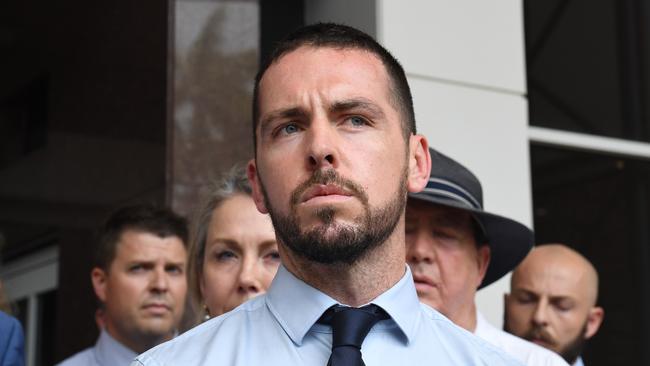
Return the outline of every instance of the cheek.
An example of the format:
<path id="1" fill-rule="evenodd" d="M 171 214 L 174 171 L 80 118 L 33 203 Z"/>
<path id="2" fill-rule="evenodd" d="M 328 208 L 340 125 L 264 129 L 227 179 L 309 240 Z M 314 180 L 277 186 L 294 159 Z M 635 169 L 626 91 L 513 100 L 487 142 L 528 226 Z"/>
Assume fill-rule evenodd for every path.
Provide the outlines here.
<path id="1" fill-rule="evenodd" d="M 290 169 L 276 166 L 269 172 L 262 177 L 262 184 L 266 193 L 266 198 L 271 204 L 274 210 L 279 210 L 282 212 L 289 203 L 291 194 L 302 181 L 287 179 L 287 175 L 293 175 L 291 174 L 279 175 L 276 173 L 283 172 L 287 173 L 291 171 Z M 303 181 L 307 179 L 306 176 Z"/>
<path id="2" fill-rule="evenodd" d="M 232 292 L 237 280 L 237 265 L 233 263 L 224 265 L 211 263 L 205 265 L 203 273 L 204 297 L 209 301 L 223 301 Z"/>
<path id="3" fill-rule="evenodd" d="M 560 331 L 562 333 L 567 335 L 567 338 L 572 338 L 576 336 L 582 329 L 586 315 L 584 317 L 576 312 L 560 312 L 558 311 L 555 317 L 556 317 L 555 325 Z"/>
<path id="4" fill-rule="evenodd" d="M 449 296 L 462 302 L 469 301 L 474 295 L 476 290 L 479 273 L 476 263 L 471 261 L 461 252 L 452 252 L 445 255 L 440 255 L 438 261 L 441 268 L 441 275 L 445 284 Z"/>
<path id="5" fill-rule="evenodd" d="M 270 263 L 263 265 L 265 266 L 265 270 L 262 275 L 261 282 L 263 287 L 263 291 L 266 291 L 269 287 L 276 273 L 279 266 L 279 263 L 275 262 L 276 263 Z"/>
<path id="6" fill-rule="evenodd" d="M 466 262 L 462 260 L 460 255 L 452 250 L 438 250 L 436 257 L 438 265 L 440 268 L 441 276 L 445 284 L 456 292 L 458 292 L 461 288 L 466 287 L 471 271 L 468 267 Z"/>
<path id="7" fill-rule="evenodd" d="M 118 281 L 114 281 L 107 286 L 108 294 L 107 299 L 112 293 L 112 297 L 117 298 L 117 302 L 128 302 L 131 300 L 138 298 L 147 291 L 149 280 L 146 276 L 135 276 L 131 277 L 125 276 Z"/>
<path id="8" fill-rule="evenodd" d="M 176 298 L 183 299 L 187 293 L 188 285 L 187 280 L 185 276 L 175 276 L 168 279 L 171 286 L 173 294 Z"/>
<path id="9" fill-rule="evenodd" d="M 523 331 L 525 327 L 529 324 L 532 319 L 532 311 L 526 306 L 520 305 L 513 303 L 508 306 L 507 316 L 509 325 L 515 331 Z"/>
<path id="10" fill-rule="evenodd" d="M 144 276 L 141 278 L 129 278 L 125 277 L 118 281 L 114 281 L 107 284 L 107 297 L 106 306 L 117 313 L 124 313 L 131 312 L 136 309 L 143 299 L 147 297 L 148 293 L 148 281 Z"/>

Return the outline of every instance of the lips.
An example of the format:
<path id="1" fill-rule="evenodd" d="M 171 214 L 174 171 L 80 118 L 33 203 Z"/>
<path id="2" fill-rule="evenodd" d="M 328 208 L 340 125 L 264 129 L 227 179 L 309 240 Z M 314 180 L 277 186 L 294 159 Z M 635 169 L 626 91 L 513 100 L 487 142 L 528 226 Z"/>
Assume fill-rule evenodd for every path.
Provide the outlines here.
<path id="1" fill-rule="evenodd" d="M 528 341 L 532 341 L 530 342 L 537 344 L 541 346 L 547 346 L 548 344 L 549 343 L 544 340 L 539 338 L 532 338 Z"/>
<path id="2" fill-rule="evenodd" d="M 437 284 L 432 280 L 428 277 L 423 275 L 413 274 L 413 278 L 416 286 L 416 289 L 420 290 L 421 289 L 425 289 L 435 287 L 437 287 Z"/>
<path id="3" fill-rule="evenodd" d="M 157 314 L 163 314 L 168 312 L 171 311 L 171 307 L 166 303 L 156 302 L 152 302 L 150 303 L 146 303 L 141 307 L 145 310 L 152 313 Z"/>
<path id="4" fill-rule="evenodd" d="M 348 197 L 353 195 L 346 190 L 338 186 L 331 184 L 323 185 L 319 184 L 311 187 L 305 191 L 300 202 L 304 203 L 318 197 L 329 196 L 343 196 Z"/>

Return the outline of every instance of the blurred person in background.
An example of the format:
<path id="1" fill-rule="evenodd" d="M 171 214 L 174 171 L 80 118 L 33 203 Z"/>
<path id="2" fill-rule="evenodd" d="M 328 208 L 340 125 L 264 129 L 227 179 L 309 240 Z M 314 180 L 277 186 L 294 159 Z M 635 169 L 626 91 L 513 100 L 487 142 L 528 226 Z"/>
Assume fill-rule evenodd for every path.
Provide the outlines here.
<path id="1" fill-rule="evenodd" d="M 483 211 L 481 183 L 472 172 L 456 161 L 430 148 L 431 162 L 431 173 L 426 188 L 421 192 L 409 194 L 406 212 L 406 236 L 407 260 L 412 270 L 417 292 L 421 301 L 439 311 L 455 323 L 497 347 L 527 365 L 567 365 L 559 356 L 543 348 L 507 333 L 489 324 L 479 312 L 474 301 L 477 290 L 494 282 L 511 270 L 526 256 L 534 241 L 532 231 L 516 221 Z"/>
<path id="2" fill-rule="evenodd" d="M 595 268 L 584 256 L 567 246 L 560 244 L 547 244 L 536 247 L 514 271 L 511 280 L 511 292 L 505 296 L 505 316 L 504 327 L 506 331 L 550 349 L 558 353 L 570 364 L 576 366 L 584 366 L 581 356 L 585 342 L 596 334 L 604 318 L 604 309 L 596 305 L 598 294 L 598 274 Z"/>
<path id="3" fill-rule="evenodd" d="M 146 205 L 135 205 L 118 209 L 108 218 L 99 235 L 94 267 L 91 272 L 91 280 L 96 295 L 101 303 L 101 313 L 95 314 L 101 329 L 99 338 L 94 346 L 82 351 L 63 361 L 60 365 L 66 366 L 87 365 L 112 366 L 129 365 L 136 355 L 158 344 L 170 339 L 175 335 L 183 313 L 187 289 L 186 271 L 188 231 L 186 220 L 167 209 Z"/>
<path id="4" fill-rule="evenodd" d="M 4 286 L 2 280 L 0 280 L 0 311 L 4 312 L 10 315 L 13 313 L 12 305 L 6 295 L 4 290 Z"/>
<path id="5" fill-rule="evenodd" d="M 11 316 L 11 307 L 9 302 L 5 295 L 2 283 L 0 280 L 0 366 L 24 366 L 24 334 L 20 322 L 15 318 Z"/>
<path id="6" fill-rule="evenodd" d="M 195 304 L 203 319 L 218 316 L 233 309 L 252 297 L 265 293 L 277 271 L 280 262 L 275 234 L 270 217 L 258 211 L 251 195 L 251 187 L 243 167 L 236 166 L 222 178 L 209 194 L 203 205 L 198 212 L 189 249 L 188 272 L 190 291 Z"/>

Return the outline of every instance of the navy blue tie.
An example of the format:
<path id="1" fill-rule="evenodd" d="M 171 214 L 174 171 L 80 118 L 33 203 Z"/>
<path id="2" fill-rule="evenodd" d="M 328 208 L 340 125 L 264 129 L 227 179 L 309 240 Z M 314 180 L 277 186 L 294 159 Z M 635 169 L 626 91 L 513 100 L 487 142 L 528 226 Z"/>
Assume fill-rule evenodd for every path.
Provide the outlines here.
<path id="1" fill-rule="evenodd" d="M 336 305 L 327 310 L 319 322 L 327 324 L 331 324 L 333 333 L 332 349 L 332 353 L 328 362 L 327 366 L 366 366 L 362 360 L 361 346 L 370 329 L 380 320 L 389 318 L 387 314 L 377 306 L 372 304 L 359 308 L 355 308 Z"/>

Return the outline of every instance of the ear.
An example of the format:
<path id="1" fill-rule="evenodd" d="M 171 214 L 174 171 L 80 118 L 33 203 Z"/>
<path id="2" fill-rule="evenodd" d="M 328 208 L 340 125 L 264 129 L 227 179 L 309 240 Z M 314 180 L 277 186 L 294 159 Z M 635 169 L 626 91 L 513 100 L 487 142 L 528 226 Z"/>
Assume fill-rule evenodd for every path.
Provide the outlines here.
<path id="1" fill-rule="evenodd" d="M 107 273 L 102 269 L 98 267 L 94 267 L 91 272 L 91 281 L 93 285 L 94 290 L 97 297 L 102 303 L 106 302 L 107 295 L 106 291 L 107 281 Z"/>
<path id="2" fill-rule="evenodd" d="M 431 169 L 431 159 L 428 147 L 428 143 L 425 137 L 421 135 L 411 135 L 409 140 L 408 183 L 408 191 L 414 193 L 423 190 L 428 181 Z"/>
<path id="3" fill-rule="evenodd" d="M 589 310 L 585 334 L 585 339 L 589 339 L 596 334 L 599 328 L 602 323 L 604 316 L 604 312 L 603 308 L 599 307 L 594 307 Z"/>
<path id="4" fill-rule="evenodd" d="M 479 272 L 479 276 L 478 283 L 476 284 L 477 288 L 483 280 L 487 271 L 491 257 L 491 251 L 489 245 L 483 245 L 478 248 L 477 253 L 477 264 Z"/>
<path id="5" fill-rule="evenodd" d="M 259 178 L 255 159 L 251 159 L 248 163 L 247 168 L 247 175 L 252 188 L 252 197 L 259 212 L 263 214 L 267 214 L 269 210 L 267 210 L 261 185 Z"/>

